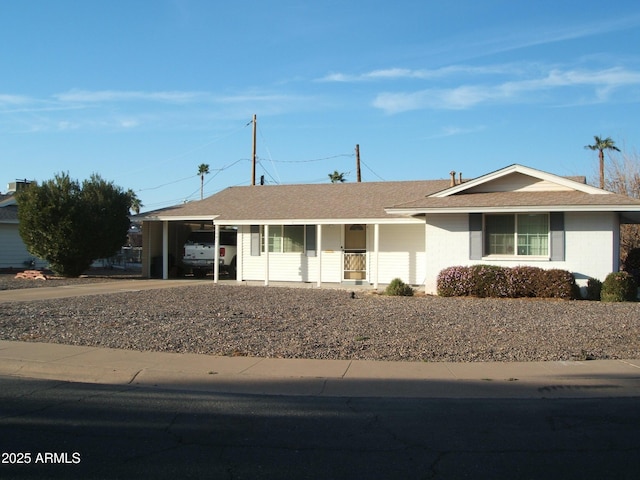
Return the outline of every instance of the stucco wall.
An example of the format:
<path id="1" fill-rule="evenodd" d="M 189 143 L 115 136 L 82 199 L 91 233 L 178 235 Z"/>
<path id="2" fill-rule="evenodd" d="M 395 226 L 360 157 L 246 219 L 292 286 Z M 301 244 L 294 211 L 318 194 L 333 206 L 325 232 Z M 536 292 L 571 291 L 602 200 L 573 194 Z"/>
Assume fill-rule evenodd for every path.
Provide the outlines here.
<path id="1" fill-rule="evenodd" d="M 548 269 L 556 268 L 567 270 L 575 274 L 578 285 L 584 286 L 590 277 L 603 280 L 609 272 L 618 271 L 619 233 L 618 215 L 614 213 L 565 213 L 565 261 L 535 260 L 521 257 L 512 260 L 486 258 L 474 261 L 469 259 L 468 214 L 436 215 L 428 217 L 427 234 L 427 251 L 425 291 L 435 294 L 437 275 L 443 268 L 459 265 L 489 264 L 510 267 L 521 265 L 528 265 Z"/>

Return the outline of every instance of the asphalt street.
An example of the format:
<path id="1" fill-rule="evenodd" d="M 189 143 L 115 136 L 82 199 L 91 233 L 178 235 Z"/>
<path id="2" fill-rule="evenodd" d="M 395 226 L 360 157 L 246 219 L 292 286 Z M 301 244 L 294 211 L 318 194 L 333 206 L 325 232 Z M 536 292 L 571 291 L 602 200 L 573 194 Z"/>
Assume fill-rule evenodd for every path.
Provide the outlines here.
<path id="1" fill-rule="evenodd" d="M 0 376 L 0 479 L 91 479 L 168 478 L 261 479 L 529 479 L 636 479 L 640 470 L 640 414 L 637 398 L 490 398 L 482 399 L 338 397 L 246 395 L 172 390 L 126 385 L 105 385 Z"/>

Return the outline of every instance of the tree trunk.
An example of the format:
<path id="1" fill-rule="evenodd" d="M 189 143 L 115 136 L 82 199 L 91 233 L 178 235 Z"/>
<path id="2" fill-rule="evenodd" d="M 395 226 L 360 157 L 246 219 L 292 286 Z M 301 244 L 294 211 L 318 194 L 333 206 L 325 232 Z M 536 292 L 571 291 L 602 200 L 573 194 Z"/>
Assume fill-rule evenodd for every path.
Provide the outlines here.
<path id="1" fill-rule="evenodd" d="M 604 190 L 604 155 L 603 150 L 599 150 L 599 160 L 600 180 L 600 188 Z"/>

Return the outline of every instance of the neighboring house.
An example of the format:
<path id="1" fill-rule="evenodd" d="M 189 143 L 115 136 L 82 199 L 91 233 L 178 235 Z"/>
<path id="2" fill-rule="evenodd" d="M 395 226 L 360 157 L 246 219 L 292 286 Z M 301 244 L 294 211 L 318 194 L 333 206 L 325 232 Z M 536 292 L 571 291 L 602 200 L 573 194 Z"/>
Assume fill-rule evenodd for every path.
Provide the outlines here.
<path id="1" fill-rule="evenodd" d="M 583 178 L 561 177 L 519 165 L 513 165 L 472 180 L 457 183 L 454 175 L 448 180 L 230 187 L 206 199 L 143 214 L 138 217 L 143 223 L 143 274 L 149 275 L 159 258 L 163 279 L 169 276 L 171 259 L 180 260 L 185 237 L 193 229 L 211 228 L 214 236 L 215 226 L 236 227 L 238 232 L 237 281 L 281 281 L 323 283 L 351 283 L 368 284 L 375 288 L 397 277 L 410 284 L 423 287 L 426 292 L 435 294 L 437 275 L 442 269 L 455 265 L 490 264 L 506 266 L 526 265 L 570 270 L 583 287 L 589 277 L 603 280 L 607 274 L 619 269 L 619 228 L 621 223 L 640 223 L 640 200 L 612 193 L 587 185 Z"/>
<path id="2" fill-rule="evenodd" d="M 20 270 L 26 268 L 39 268 L 45 266 L 46 262 L 36 258 L 28 252 L 26 247 L 19 233 L 18 209 L 14 194 L 10 193 L 5 195 L 0 194 L 0 269 L 7 269 Z"/>

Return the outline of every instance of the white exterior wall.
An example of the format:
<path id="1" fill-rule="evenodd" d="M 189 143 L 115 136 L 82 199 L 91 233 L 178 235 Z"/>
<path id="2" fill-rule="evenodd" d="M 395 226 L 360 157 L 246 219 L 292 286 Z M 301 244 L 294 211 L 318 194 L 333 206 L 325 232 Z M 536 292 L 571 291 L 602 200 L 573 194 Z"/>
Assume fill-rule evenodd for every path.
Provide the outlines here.
<path id="1" fill-rule="evenodd" d="M 251 256 L 251 241 L 250 226 L 246 225 L 238 227 L 237 240 L 238 249 L 242 249 L 241 255 L 237 255 L 237 260 L 239 260 L 236 266 L 237 270 L 237 280 L 264 280 L 264 258 L 262 255 L 258 256 Z"/>
<path id="2" fill-rule="evenodd" d="M 426 268 L 425 291 L 431 294 L 435 294 L 437 289 L 436 279 L 440 271 L 448 267 L 460 265 L 464 266 L 472 263 L 469 259 L 469 223 L 467 214 L 442 214 L 427 217 L 426 234 Z"/>
<path id="3" fill-rule="evenodd" d="M 566 269 L 574 273 L 579 285 L 585 285 L 589 277 L 595 278 L 603 281 L 608 274 L 619 269 L 619 221 L 617 213 L 566 213 L 565 217 L 566 247 L 565 266 L 557 267 Z"/>
<path id="4" fill-rule="evenodd" d="M 465 266 L 477 264 L 488 264 L 509 267 L 528 265 L 548 269 L 561 269 L 570 271 L 575 275 L 578 285 L 585 286 L 588 278 L 604 279 L 608 273 L 618 270 L 619 244 L 619 222 L 617 213 L 565 213 L 564 219 L 565 227 L 565 261 L 558 261 L 527 259 L 522 257 L 512 260 L 485 258 L 481 260 L 469 260 L 470 249 L 468 228 L 469 224 L 468 214 L 435 215 L 428 217 L 426 226 L 427 236 L 427 251 L 425 292 L 430 293 L 437 293 L 437 276 L 442 269 L 453 266 Z"/>
<path id="5" fill-rule="evenodd" d="M 298 253 L 269 253 L 269 281 L 317 282 L 319 269 L 318 265 L 319 259 L 318 255 L 322 254 L 322 282 L 341 282 L 341 264 L 342 259 L 341 244 L 341 229 L 339 225 L 322 225 L 322 252 L 316 252 L 316 256 L 307 256 L 304 252 Z M 258 256 L 251 256 L 251 243 L 250 226 L 241 226 L 238 230 L 238 244 L 242 249 L 241 264 L 238 265 L 238 280 L 264 281 L 266 256 L 264 251 Z"/>
<path id="6" fill-rule="evenodd" d="M 343 258 L 342 254 L 343 234 L 343 227 L 340 225 L 322 225 L 322 277 L 320 281 L 330 283 L 340 283 L 342 280 L 342 272 Z"/>
<path id="7" fill-rule="evenodd" d="M 36 261 L 36 268 L 45 267 L 48 263 L 40 259 L 36 258 L 28 252 L 26 247 L 19 233 L 19 225 L 16 223 L 4 223 L 0 225 L 0 268 L 11 268 L 21 269 L 26 267 L 25 262 L 32 260 Z"/>
<path id="8" fill-rule="evenodd" d="M 395 278 L 400 278 L 403 282 L 414 285 L 423 285 L 426 276 L 425 265 L 425 225 L 422 223 L 410 224 L 379 225 L 379 244 L 377 281 L 382 284 L 388 284 Z M 373 284 L 376 277 L 373 226 L 368 231 L 368 245 L 370 272 L 369 282 Z"/>

